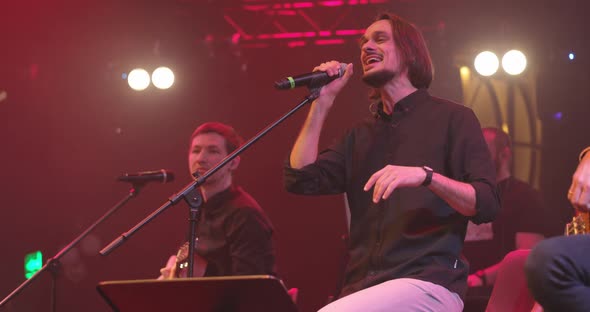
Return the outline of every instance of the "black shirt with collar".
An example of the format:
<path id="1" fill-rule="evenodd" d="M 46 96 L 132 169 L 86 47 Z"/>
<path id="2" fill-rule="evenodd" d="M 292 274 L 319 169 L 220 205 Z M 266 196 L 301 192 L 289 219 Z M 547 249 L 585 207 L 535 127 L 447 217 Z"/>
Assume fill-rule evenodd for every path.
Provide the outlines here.
<path id="1" fill-rule="evenodd" d="M 351 215 L 350 225 L 349 260 L 346 270 L 343 290 L 341 296 L 396 278 L 413 278 L 428 281 L 445 287 L 463 297 L 467 288 L 466 281 L 469 267 L 460 257 L 468 219 L 478 224 L 491 221 L 499 210 L 499 202 L 496 190 L 494 167 L 478 121 L 472 110 L 455 103 L 430 96 L 427 91 L 420 89 L 396 103 L 392 116 L 385 115 L 380 108 L 374 118 L 363 122 L 349 130 L 340 141 L 320 153 L 315 162 L 298 170 L 290 167 L 288 160 L 285 169 L 285 184 L 288 191 L 299 194 L 313 195 L 346 193 Z M 452 179 L 470 184 L 476 191 L 476 215 L 472 217 L 463 216 L 426 187 L 402 188 L 395 190 L 389 198 L 376 204 L 372 202 L 372 189 L 366 193 L 362 188 L 371 175 L 389 164 L 403 166 L 429 166 L 436 172 Z"/>
<path id="2" fill-rule="evenodd" d="M 258 275 L 275 275 L 275 252 L 272 238 L 273 228 L 271 222 L 255 200 L 240 187 L 231 186 L 227 189 L 209 198 L 207 202 L 202 205 L 201 212 L 197 227 L 197 239 L 196 252 L 207 261 L 205 276 Z"/>

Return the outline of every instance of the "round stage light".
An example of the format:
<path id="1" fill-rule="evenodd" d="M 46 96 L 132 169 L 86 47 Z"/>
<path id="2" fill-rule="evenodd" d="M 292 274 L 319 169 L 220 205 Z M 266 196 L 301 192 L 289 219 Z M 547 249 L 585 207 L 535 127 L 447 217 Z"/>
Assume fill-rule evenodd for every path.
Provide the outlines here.
<path id="1" fill-rule="evenodd" d="M 499 65 L 499 61 L 497 56 L 493 52 L 487 51 L 479 53 L 476 57 L 474 61 L 474 66 L 476 70 L 480 75 L 485 76 L 490 76 L 497 72 Z"/>
<path id="2" fill-rule="evenodd" d="M 502 59 L 502 66 L 505 72 L 511 75 L 518 75 L 522 73 L 526 68 L 527 64 L 527 60 L 525 55 L 521 51 L 515 50 L 511 50 L 504 55 Z"/>
<path id="3" fill-rule="evenodd" d="M 128 84 L 133 90 L 140 91 L 144 90 L 149 86 L 150 82 L 150 76 L 148 72 L 146 70 L 142 69 L 134 69 L 128 74 L 127 79 Z"/>
<path id="4" fill-rule="evenodd" d="M 171 87 L 173 85 L 175 78 L 173 71 L 170 68 L 166 67 L 158 67 L 152 74 L 152 82 L 154 86 L 160 89 L 167 89 Z"/>

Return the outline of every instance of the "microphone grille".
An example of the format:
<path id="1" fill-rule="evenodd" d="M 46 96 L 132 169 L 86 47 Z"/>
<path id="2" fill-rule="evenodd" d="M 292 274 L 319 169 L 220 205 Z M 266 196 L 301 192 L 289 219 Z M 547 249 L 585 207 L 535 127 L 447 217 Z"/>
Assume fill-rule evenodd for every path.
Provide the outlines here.
<path id="1" fill-rule="evenodd" d="M 173 172 L 168 170 L 162 169 L 160 170 L 163 176 L 163 180 L 162 183 L 166 183 L 174 181 L 174 179 L 175 177 Z"/>

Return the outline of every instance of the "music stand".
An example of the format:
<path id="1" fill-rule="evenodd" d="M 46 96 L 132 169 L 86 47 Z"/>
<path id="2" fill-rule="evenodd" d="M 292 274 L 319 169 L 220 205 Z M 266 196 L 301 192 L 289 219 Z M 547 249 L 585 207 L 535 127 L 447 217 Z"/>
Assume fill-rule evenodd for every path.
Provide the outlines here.
<path id="1" fill-rule="evenodd" d="M 249 312 L 253 311 L 262 312 L 296 312 L 297 308 L 287 292 L 281 280 L 275 277 L 267 275 L 250 275 L 246 276 L 216 277 L 192 278 L 182 278 L 167 280 L 152 280 L 107 281 L 98 283 L 97 290 L 114 310 L 119 312 L 182 311 L 217 312 Z"/>

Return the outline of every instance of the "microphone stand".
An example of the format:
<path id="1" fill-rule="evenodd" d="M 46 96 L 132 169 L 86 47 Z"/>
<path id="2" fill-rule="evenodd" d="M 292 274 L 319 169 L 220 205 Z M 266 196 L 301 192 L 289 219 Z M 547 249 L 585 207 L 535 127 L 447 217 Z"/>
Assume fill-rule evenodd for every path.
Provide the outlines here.
<path id="1" fill-rule="evenodd" d="M 194 181 L 189 183 L 181 190 L 169 198 L 167 202 L 163 204 L 153 212 L 128 231 L 124 233 L 100 251 L 101 255 L 105 256 L 111 253 L 114 249 L 118 247 L 144 226 L 151 221 L 168 208 L 178 203 L 182 198 L 186 201 L 190 207 L 189 228 L 189 244 L 188 267 L 187 277 L 193 277 L 194 255 L 194 250 L 196 235 L 196 225 L 198 220 L 200 207 L 203 201 L 202 196 L 198 188 L 205 183 L 208 178 L 260 139 L 279 124 L 292 115 L 306 104 L 318 98 L 321 87 L 310 88 L 310 94 L 304 98 L 304 100 L 278 119 L 273 122 L 241 146 L 228 155 L 212 168 L 199 177 L 197 172 L 193 173 Z"/>
<path id="2" fill-rule="evenodd" d="M 56 286 L 57 274 L 60 267 L 60 258 L 75 246 L 83 239 L 97 226 L 130 200 L 138 195 L 139 191 L 143 185 L 143 183 L 134 183 L 126 196 L 90 226 L 76 238 L 51 258 L 49 258 L 44 266 L 38 271 L 14 290 L 0 302 L 0 307 L 2 307 L 39 277 L 43 272 L 49 270 L 51 273 L 52 278 L 51 291 L 51 298 L 50 311 L 56 312 Z"/>

